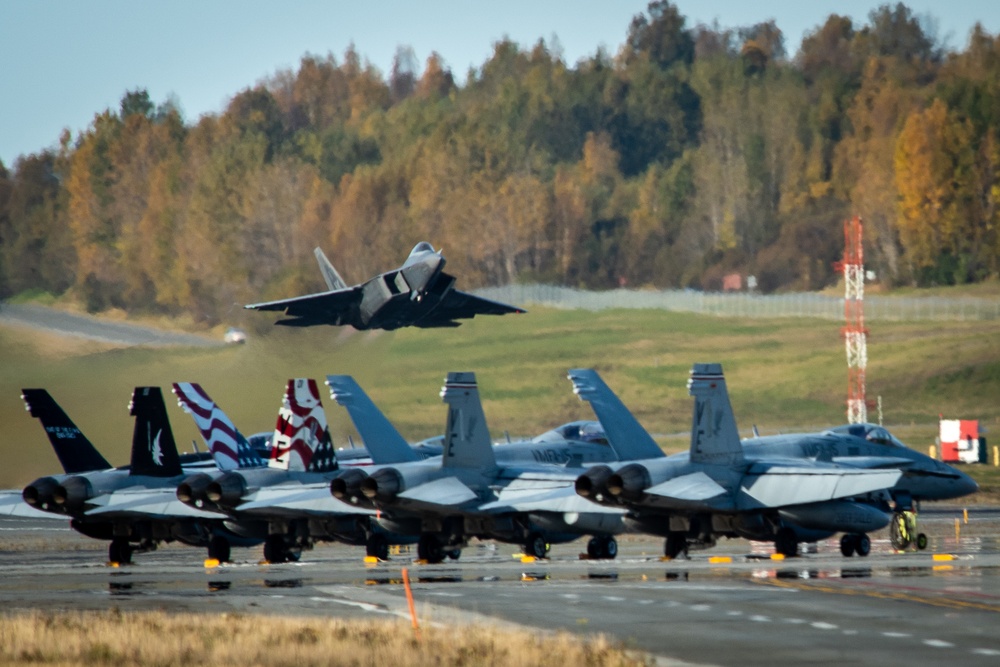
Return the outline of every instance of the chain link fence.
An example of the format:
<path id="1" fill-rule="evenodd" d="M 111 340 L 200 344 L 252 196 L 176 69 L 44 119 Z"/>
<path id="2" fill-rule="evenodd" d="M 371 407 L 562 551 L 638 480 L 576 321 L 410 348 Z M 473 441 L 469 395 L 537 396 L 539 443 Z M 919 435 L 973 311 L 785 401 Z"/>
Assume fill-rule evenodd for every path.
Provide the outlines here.
<path id="1" fill-rule="evenodd" d="M 813 293 L 763 294 L 742 292 L 712 293 L 689 290 L 641 290 L 619 289 L 604 291 L 589 291 L 557 286 L 536 284 L 518 284 L 475 290 L 479 296 L 516 305 L 534 304 L 561 309 L 580 309 L 594 311 L 616 308 L 631 309 L 656 309 L 731 317 L 809 317 L 836 320 L 844 320 L 844 298 Z M 1000 319 L 1000 299 L 987 299 L 971 297 L 896 297 L 872 295 L 864 298 L 865 319 L 869 321 L 905 321 L 928 320 L 951 321 L 989 320 Z"/>

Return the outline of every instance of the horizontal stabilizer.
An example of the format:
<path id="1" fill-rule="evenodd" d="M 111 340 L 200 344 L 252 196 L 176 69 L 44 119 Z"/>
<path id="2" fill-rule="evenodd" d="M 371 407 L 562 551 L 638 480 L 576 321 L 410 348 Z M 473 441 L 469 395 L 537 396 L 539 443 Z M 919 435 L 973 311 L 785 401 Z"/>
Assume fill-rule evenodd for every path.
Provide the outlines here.
<path id="1" fill-rule="evenodd" d="M 569 371 L 568 376 L 574 387 L 574 391 L 581 399 L 589 403 L 600 422 L 619 460 L 638 460 L 664 457 L 665 454 L 622 402 L 604 382 L 597 372 L 591 369 L 574 369 Z"/>
<path id="2" fill-rule="evenodd" d="M 477 499 L 477 494 L 455 477 L 445 477 L 427 483 L 418 485 L 399 494 L 399 498 L 427 505 L 442 506 L 457 506 Z"/>
<path id="3" fill-rule="evenodd" d="M 141 494 L 117 492 L 90 500 L 99 506 L 86 512 L 86 516 L 100 516 L 107 519 L 120 518 L 183 518 L 224 519 L 225 515 L 188 506 L 176 499 L 173 488 L 161 492 L 153 491 Z"/>
<path id="4" fill-rule="evenodd" d="M 36 509 L 24 502 L 21 492 L 17 491 L 11 491 L 9 492 L 0 492 L 0 516 L 32 518 L 39 519 L 52 519 L 66 521 L 67 517 L 65 514 L 59 514 L 47 512 Z"/>
<path id="5" fill-rule="evenodd" d="M 248 501 L 241 504 L 238 510 L 245 513 L 265 512 L 270 515 L 281 515 L 286 513 L 290 516 L 308 515 L 327 516 L 334 514 L 375 514 L 375 510 L 368 510 L 349 505 L 333 497 L 328 483 L 287 488 L 275 487 L 261 489 L 248 496 Z"/>
<path id="6" fill-rule="evenodd" d="M 726 493 L 725 488 L 718 484 L 702 471 L 674 478 L 646 489 L 646 494 L 677 500 L 682 504 L 687 503 L 699 503 Z"/>
<path id="7" fill-rule="evenodd" d="M 847 498 L 890 488 L 895 485 L 902 473 L 898 469 L 874 470 L 838 467 L 822 468 L 773 466 L 762 472 L 751 471 L 744 479 L 742 491 L 759 507 L 779 507 L 818 502 L 840 498 Z"/>

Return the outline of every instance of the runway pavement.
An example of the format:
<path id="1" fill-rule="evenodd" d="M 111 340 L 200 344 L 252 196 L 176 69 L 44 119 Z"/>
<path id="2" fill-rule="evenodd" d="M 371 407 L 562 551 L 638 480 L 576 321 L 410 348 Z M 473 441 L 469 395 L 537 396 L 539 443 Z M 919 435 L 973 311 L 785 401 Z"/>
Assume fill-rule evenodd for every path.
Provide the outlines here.
<path id="1" fill-rule="evenodd" d="M 260 564 L 260 548 L 233 551 L 234 563 L 207 568 L 203 550 L 171 545 L 152 553 L 136 554 L 132 566 L 112 567 L 105 563 L 106 544 L 76 535 L 60 522 L 26 519 L 0 519 L 0 600 L 6 613 L 30 609 L 153 609 L 189 613 L 242 613 L 357 617 L 408 616 L 401 571 L 408 568 L 421 623 L 513 623 L 544 630 L 564 629 L 584 634 L 602 632 L 668 660 L 725 665 L 790 664 L 1000 664 L 1000 511 L 974 508 L 966 525 L 959 508 L 922 513 L 920 527 L 932 537 L 928 551 L 895 553 L 884 534 L 874 534 L 869 558 L 841 557 L 835 539 L 818 544 L 816 552 L 792 559 L 772 560 L 770 546 L 733 539 L 685 560 L 663 561 L 661 539 L 625 535 L 616 561 L 581 561 L 584 542 L 554 546 L 549 560 L 522 563 L 510 546 L 474 542 L 458 560 L 436 565 L 419 564 L 405 551 L 385 563 L 365 564 L 361 548 L 322 544 L 294 564 Z"/>

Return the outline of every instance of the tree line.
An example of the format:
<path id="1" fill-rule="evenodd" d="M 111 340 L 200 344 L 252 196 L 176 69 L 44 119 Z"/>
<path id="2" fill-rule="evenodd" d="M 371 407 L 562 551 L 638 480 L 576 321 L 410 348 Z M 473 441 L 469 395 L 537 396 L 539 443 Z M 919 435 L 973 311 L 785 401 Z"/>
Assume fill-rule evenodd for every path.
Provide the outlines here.
<path id="1" fill-rule="evenodd" d="M 321 287 L 310 249 L 321 245 L 348 281 L 396 266 L 417 240 L 440 246 L 464 288 L 529 280 L 595 289 L 622 285 L 719 289 L 726 273 L 753 274 L 763 292 L 821 288 L 837 281 L 833 265 L 843 252 L 842 220 L 857 213 L 866 220 L 866 263 L 886 285 L 964 284 L 998 274 L 1000 257 L 1000 39 L 975 26 L 963 51 L 946 51 L 924 20 L 902 4 L 880 6 L 862 26 L 835 14 L 805 37 L 797 54 L 787 55 L 782 34 L 773 21 L 739 28 L 690 25 L 671 3 L 658 0 L 631 21 L 617 54 L 600 50 L 572 65 L 563 62 L 558 44 L 540 40 L 529 50 L 507 40 L 496 43 L 491 57 L 459 82 L 436 53 L 420 69 L 411 49 L 401 47 L 387 76 L 351 48 L 340 58 L 306 54 L 295 70 L 280 71 L 234 96 L 223 111 L 187 124 L 175 102 L 153 103 L 146 90 L 127 91 L 117 110 L 103 110 L 78 137 L 65 130 L 57 148 L 19 157 L 10 170 L 0 163 L 0 297 L 35 289 L 74 296 L 93 311 L 114 307 L 154 313 L 187 313 L 206 325 L 224 321 L 243 303 L 304 293 Z"/>

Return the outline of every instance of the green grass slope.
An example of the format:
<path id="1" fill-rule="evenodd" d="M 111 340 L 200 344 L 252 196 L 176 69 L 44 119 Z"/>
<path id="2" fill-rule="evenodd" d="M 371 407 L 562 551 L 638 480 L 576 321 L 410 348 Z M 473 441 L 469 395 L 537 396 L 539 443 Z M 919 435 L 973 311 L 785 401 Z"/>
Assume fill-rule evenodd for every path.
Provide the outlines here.
<path id="1" fill-rule="evenodd" d="M 535 434 L 571 419 L 592 418 L 589 407 L 573 394 L 565 372 L 572 367 L 594 367 L 669 452 L 685 448 L 692 406 L 685 385 L 692 362 L 723 363 L 737 419 L 745 435 L 755 423 L 763 433 L 800 428 L 819 428 L 843 423 L 847 378 L 844 347 L 837 322 L 800 319 L 729 319 L 659 311 L 557 311 L 534 307 L 528 315 L 478 318 L 454 330 L 402 330 L 395 332 L 363 332 L 332 328 L 289 330 L 277 327 L 241 346 L 206 349 L 176 348 L 118 348 L 47 336 L 19 328 L 0 328 L 0 488 L 13 488 L 60 468 L 39 424 L 27 414 L 19 397 L 21 387 L 45 387 L 112 463 L 127 463 L 133 423 L 126 406 L 135 385 L 168 385 L 174 381 L 199 381 L 246 434 L 273 428 L 285 381 L 291 377 L 323 377 L 330 373 L 352 373 L 407 438 L 416 439 L 442 432 L 446 413 L 438 394 L 447 371 L 476 371 L 493 436 Z M 1000 396 L 1000 336 L 995 322 L 873 324 L 869 340 L 868 394 L 883 397 L 885 423 L 912 446 L 925 451 L 936 435 L 938 415 L 982 420 L 985 426 L 1000 434 L 997 403 Z M 179 447 L 186 451 L 198 436 L 192 421 L 170 397 L 168 408 Z M 354 432 L 346 413 L 332 402 L 324 388 L 323 397 L 336 446 L 343 446 Z"/>

